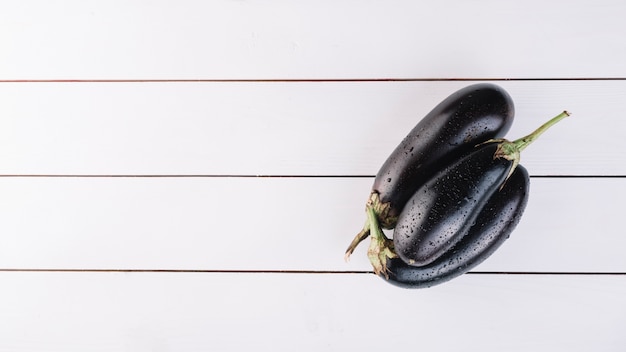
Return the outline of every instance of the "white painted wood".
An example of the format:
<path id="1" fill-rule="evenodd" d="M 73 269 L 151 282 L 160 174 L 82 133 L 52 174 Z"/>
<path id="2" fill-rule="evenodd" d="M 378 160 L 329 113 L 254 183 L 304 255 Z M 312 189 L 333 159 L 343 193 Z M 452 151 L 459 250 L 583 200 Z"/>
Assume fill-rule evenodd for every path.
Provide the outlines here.
<path id="1" fill-rule="evenodd" d="M 533 175 L 626 175 L 624 145 L 626 90 L 626 76 L 626 4 L 621 0 L 525 1 L 397 0 L 236 1 L 166 0 L 84 1 L 0 0 L 0 175 L 210 175 L 219 177 L 0 177 L 0 351 L 340 351 L 363 350 L 607 352 L 624 351 L 626 242 L 621 221 L 626 178 L 533 178 L 527 211 L 511 238 L 474 272 L 428 290 L 401 290 L 364 271 L 371 270 L 365 255 L 366 241 L 346 264 L 342 253 L 364 221 L 363 209 L 372 177 L 236 178 L 218 175 L 372 175 L 414 124 L 448 94 L 473 82 L 448 79 L 530 78 L 539 80 L 498 81 L 514 98 L 518 116 L 509 136 L 520 137 L 565 108 L 574 113 L 524 152 L 523 163 Z M 586 275 L 476 274 L 481 271 L 593 273 Z M 89 269 L 187 270 L 183 272 L 94 272 Z M 609 78 L 602 80 L 553 80 L 549 78 Z M 344 271 L 353 273 L 310 273 L 306 271 Z M 301 272 L 270 274 L 263 270 Z"/>
<path id="2" fill-rule="evenodd" d="M 231 351 L 257 350 L 264 351 L 292 351 L 401 350 L 411 348 L 430 351 L 477 350 L 489 352 L 515 351 L 621 352 L 626 341 L 622 332 L 626 310 L 626 282 L 623 277 L 465 275 L 445 285 L 421 291 L 403 290 L 387 285 L 372 275 L 239 274 L 8 273 L 0 273 L 4 288 L 0 293 L 0 309 L 4 315 L 0 322 L 0 351 L 189 351 L 208 350 Z"/>
<path id="3" fill-rule="evenodd" d="M 117 174 L 374 175 L 387 157 L 416 123 L 449 94 L 474 82 L 303 82 L 291 83 L 0 83 L 0 174 Z M 508 90 L 516 103 L 516 119 L 508 137 L 512 139 L 525 135 L 562 110 L 568 109 L 573 115 L 550 130 L 523 153 L 522 162 L 533 175 L 626 175 L 626 157 L 623 152 L 626 123 L 621 115 L 626 109 L 626 81 L 517 81 L 496 83 Z"/>
<path id="4" fill-rule="evenodd" d="M 365 220 L 364 205 L 371 186 L 371 178 L 26 178 L 0 178 L 0 234 L 0 268 L 17 269 L 128 269 L 241 270 L 327 270 L 337 271 L 372 270 L 365 254 L 369 239 L 358 248 L 349 263 L 343 261 L 344 251 Z M 493 256 L 476 269 L 480 271 L 587 272 L 626 272 L 626 257 L 622 254 L 626 244 L 622 222 L 623 200 L 626 196 L 625 179 L 542 179 L 533 178 L 529 204 L 520 224 L 511 237 Z"/>
<path id="5" fill-rule="evenodd" d="M 44 0 L 4 0 L 0 5 L 1 79 L 273 79 L 296 78 L 398 78 L 521 77 L 626 77 L 626 45 L 624 41 L 626 6 L 619 0 L 544 1 L 540 0 L 506 1 L 416 1 L 406 0 L 384 1 L 330 1 L 212 1 L 188 0 L 174 3 L 170 1 L 96 1 L 66 0 L 61 4 Z"/>

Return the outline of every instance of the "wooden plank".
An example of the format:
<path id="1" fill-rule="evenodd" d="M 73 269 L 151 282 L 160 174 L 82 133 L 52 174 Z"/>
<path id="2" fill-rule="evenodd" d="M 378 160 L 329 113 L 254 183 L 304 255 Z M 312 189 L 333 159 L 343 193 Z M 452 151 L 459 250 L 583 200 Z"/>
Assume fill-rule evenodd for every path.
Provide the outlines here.
<path id="1" fill-rule="evenodd" d="M 481 2 L 392 0 L 240 1 L 80 1 L 8 0 L 0 2 L 0 277 L 0 351 L 181 351 L 218 350 L 324 351 L 424 349 L 430 351 L 623 351 L 626 283 L 622 215 L 626 169 L 623 136 L 626 87 L 625 4 L 618 0 Z M 450 93 L 476 79 L 495 79 L 513 95 L 518 115 L 509 137 L 520 137 L 565 108 L 574 114 L 524 152 L 523 163 L 534 176 L 532 180 L 531 200 L 521 223 L 505 245 L 472 273 L 428 290 L 401 290 L 370 274 L 363 244 L 346 264 L 342 252 L 364 221 L 363 206 L 378 167 L 419 118 Z M 293 175 L 309 177 L 227 177 L 223 175 Z M 614 178 L 570 178 L 582 175 L 618 175 Z M 90 175 L 96 177 L 56 177 L 52 175 Z M 495 271 L 521 274 L 483 274 Z"/>
<path id="2" fill-rule="evenodd" d="M 529 78 L 566 77 L 626 77 L 626 46 L 621 44 L 626 8 L 620 0 L 551 1 L 531 0 L 503 2 L 493 0 L 477 3 L 458 0 L 413 2 L 409 0 L 381 1 L 253 1 L 238 2 L 187 0 L 182 3 L 133 1 L 64 1 L 63 6 L 44 0 L 10 0 L 0 5 L 2 59 L 0 78 L 5 80 L 60 79 L 267 79 L 312 78 L 397 78 L 524 77 Z"/>
<path id="3" fill-rule="evenodd" d="M 368 240 L 359 247 L 348 264 L 343 261 L 343 253 L 364 222 L 364 205 L 371 186 L 371 178 L 0 178 L 0 234 L 0 269 L 131 269 L 339 271 L 372 270 L 365 254 Z M 501 249 L 475 270 L 484 271 L 554 272 L 626 272 L 625 241 L 621 212 L 626 190 L 624 178 L 606 179 L 532 178 L 530 201 L 521 223 Z"/>
<path id="4" fill-rule="evenodd" d="M 6 288 L 0 292 L 0 310 L 4 313 L 0 323 L 0 349 L 38 351 L 188 351 L 209 350 L 234 351 L 251 350 L 293 351 L 398 350 L 413 346 L 430 351 L 472 350 L 491 351 L 591 351 L 608 352 L 621 351 L 626 341 L 622 329 L 626 312 L 626 282 L 623 277 L 466 275 L 446 285 L 419 291 L 405 290 L 387 285 L 372 275 L 251 274 L 50 273 L 4 273 L 0 277 Z"/>
<path id="5" fill-rule="evenodd" d="M 0 114 L 3 126 L 0 130 L 0 174 L 152 174 L 273 175 L 374 175 L 385 159 L 417 122 L 445 97 L 472 82 L 342 82 L 258 83 L 80 83 L 0 84 Z M 620 111 L 626 111 L 626 81 L 517 81 L 497 83 L 509 91 L 516 104 L 516 120 L 508 136 L 513 139 L 529 133 L 549 118 L 568 108 L 573 113 L 572 117 L 560 123 L 524 152 L 522 161 L 533 175 L 626 175 L 626 157 L 623 152 L 626 120 L 619 117 Z"/>

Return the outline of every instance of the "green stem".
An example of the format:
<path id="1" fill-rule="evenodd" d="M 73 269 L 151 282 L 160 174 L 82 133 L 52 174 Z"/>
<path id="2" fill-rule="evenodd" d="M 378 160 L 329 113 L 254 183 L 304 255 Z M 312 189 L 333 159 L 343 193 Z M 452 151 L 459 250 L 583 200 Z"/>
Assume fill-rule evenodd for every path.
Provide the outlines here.
<path id="1" fill-rule="evenodd" d="M 566 117 L 570 116 L 569 112 L 563 111 L 562 113 L 549 120 L 534 131 L 528 135 L 518 139 L 512 142 L 515 148 L 520 152 L 533 142 L 542 134 L 551 127 Z"/>
<path id="2" fill-rule="evenodd" d="M 370 235 L 370 227 L 369 220 L 367 220 L 361 231 L 357 234 L 349 246 L 345 253 L 344 259 L 346 262 L 350 260 L 349 259 L 354 250 L 358 245 L 361 242 Z"/>
<path id="3" fill-rule="evenodd" d="M 491 140 L 493 142 L 498 142 L 499 144 L 495 153 L 494 158 L 503 158 L 512 161 L 512 165 L 509 171 L 507 178 L 508 179 L 514 171 L 520 161 L 520 152 L 533 142 L 549 128 L 564 118 L 571 115 L 567 111 L 563 111 L 562 113 L 549 120 L 534 131 L 528 135 L 513 141 L 512 142 L 505 139 Z M 489 141 L 485 143 L 491 142 Z"/>
<path id="4" fill-rule="evenodd" d="M 366 239 L 370 234 L 372 226 L 378 230 L 377 235 L 382 231 L 381 227 L 392 228 L 397 220 L 397 217 L 389 216 L 390 207 L 390 203 L 382 203 L 377 192 L 373 191 L 370 195 L 366 204 L 366 221 L 361 231 L 353 239 L 345 253 L 344 259 L 348 261 L 351 255 L 360 242 Z"/>
<path id="5" fill-rule="evenodd" d="M 348 261 L 350 256 L 353 252 L 357 245 L 370 235 L 371 241 L 367 253 L 367 255 L 373 267 L 374 271 L 377 275 L 383 275 L 388 279 L 387 264 L 388 259 L 397 257 L 393 245 L 393 241 L 387 238 L 384 233 L 381 226 L 380 214 L 381 209 L 385 215 L 388 207 L 381 205 L 377 194 L 373 193 L 368 201 L 366 205 L 366 220 L 362 229 L 355 237 L 346 251 L 344 259 Z"/>
<path id="6" fill-rule="evenodd" d="M 378 239 L 382 238 L 386 238 L 380 226 L 376 212 L 372 206 L 367 206 L 366 208 L 366 212 L 367 220 L 369 225 L 370 235 L 374 238 Z"/>
<path id="7" fill-rule="evenodd" d="M 383 275 L 388 279 L 388 274 L 387 263 L 388 259 L 398 257 L 394 250 L 393 241 L 387 238 L 383 232 L 379 222 L 377 214 L 373 206 L 367 206 L 366 211 L 370 228 L 371 242 L 367 254 L 376 275 Z"/>

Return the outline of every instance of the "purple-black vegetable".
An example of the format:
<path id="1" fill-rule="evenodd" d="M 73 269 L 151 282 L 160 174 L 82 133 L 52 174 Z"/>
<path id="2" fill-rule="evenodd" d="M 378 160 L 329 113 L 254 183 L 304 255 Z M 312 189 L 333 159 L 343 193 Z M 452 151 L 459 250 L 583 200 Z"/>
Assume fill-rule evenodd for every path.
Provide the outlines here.
<path id="1" fill-rule="evenodd" d="M 384 228 L 391 228 L 404 206 L 415 190 L 435 173 L 439 168 L 469 151 L 476 145 L 491 139 L 502 137 L 507 133 L 513 123 L 514 113 L 513 101 L 506 91 L 493 84 L 481 83 L 468 86 L 455 92 L 439 104 L 414 127 L 387 159 L 378 172 L 373 184 L 372 193 L 376 193 L 381 204 L 388 204 L 389 209 L 380 220 Z"/>
<path id="2" fill-rule="evenodd" d="M 415 192 L 400 215 L 393 233 L 394 247 L 397 255 L 406 263 L 416 266 L 428 265 L 446 252 L 467 234 L 485 205 L 504 183 L 512 166 L 513 161 L 494 157 L 499 144 L 491 143 L 480 146 L 462 158 L 441 170 Z"/>
<path id="3" fill-rule="evenodd" d="M 393 234 L 394 258 L 390 255 L 384 265 L 386 272 L 377 272 L 392 283 L 409 287 L 423 287 L 446 281 L 467 271 L 491 255 L 517 224 L 526 204 L 528 183 L 528 174 L 519 164 L 521 151 L 553 125 L 570 114 L 564 112 L 544 124 L 532 133 L 512 142 L 503 139 L 491 140 L 481 144 L 462 158 L 442 169 L 415 192 L 400 215 Z M 383 241 L 390 241 L 381 233 L 373 233 L 372 236 L 381 237 Z"/>
<path id="4" fill-rule="evenodd" d="M 476 145 L 491 139 L 504 136 L 512 125 L 514 113 L 513 103 L 508 93 L 498 86 L 486 83 L 481 83 L 468 86 L 454 93 L 439 104 L 418 123 L 390 155 L 376 175 L 366 206 L 367 220 L 363 228 L 354 239 L 346 251 L 346 260 L 359 243 L 368 237 L 373 227 L 378 231 L 394 228 L 399 215 L 407 202 L 417 189 L 442 167 L 470 151 Z M 377 237 L 367 252 L 377 273 L 383 270 L 386 259 L 393 256 L 393 250 L 389 241 L 379 241 Z"/>
<path id="5" fill-rule="evenodd" d="M 406 288 L 426 288 L 446 282 L 467 272 L 481 263 L 496 251 L 509 237 L 511 233 L 519 222 L 527 204 L 529 189 L 529 177 L 525 168 L 519 165 L 501 189 L 493 194 L 478 215 L 474 224 L 460 241 L 438 258 L 427 265 L 417 267 L 408 264 L 398 257 L 389 259 L 387 263 L 387 277 L 383 276 L 389 283 Z"/>

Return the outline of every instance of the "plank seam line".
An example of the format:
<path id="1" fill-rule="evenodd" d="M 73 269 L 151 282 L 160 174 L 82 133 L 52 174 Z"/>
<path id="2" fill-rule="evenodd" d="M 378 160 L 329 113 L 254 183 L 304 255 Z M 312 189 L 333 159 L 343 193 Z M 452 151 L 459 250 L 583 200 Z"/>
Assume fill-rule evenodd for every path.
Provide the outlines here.
<path id="1" fill-rule="evenodd" d="M 300 83 L 365 82 L 462 82 L 485 81 L 625 81 L 626 77 L 556 77 L 548 78 L 530 77 L 526 78 L 520 77 L 495 77 L 489 78 L 470 77 L 466 78 L 321 78 L 317 79 L 313 78 L 275 79 L 1 79 L 0 83 Z"/>
<path id="2" fill-rule="evenodd" d="M 197 269 L 81 269 L 59 268 L 51 268 L 47 269 L 41 268 L 0 268 L 0 272 L 26 272 L 53 273 L 195 273 L 218 274 L 345 274 L 374 274 L 373 271 L 344 271 L 322 270 L 219 270 Z M 534 275 L 557 276 L 626 276 L 626 272 L 578 272 L 542 271 L 471 271 L 466 274 L 475 275 Z"/>
<path id="3" fill-rule="evenodd" d="M 282 175 L 276 174 L 258 175 L 236 174 L 0 174 L 0 178 L 375 178 L 375 175 Z M 626 175 L 564 175 L 530 175 L 531 178 L 625 178 Z"/>

